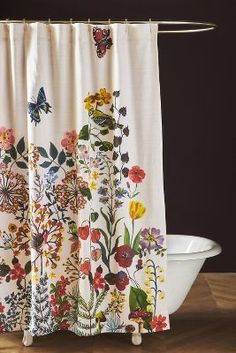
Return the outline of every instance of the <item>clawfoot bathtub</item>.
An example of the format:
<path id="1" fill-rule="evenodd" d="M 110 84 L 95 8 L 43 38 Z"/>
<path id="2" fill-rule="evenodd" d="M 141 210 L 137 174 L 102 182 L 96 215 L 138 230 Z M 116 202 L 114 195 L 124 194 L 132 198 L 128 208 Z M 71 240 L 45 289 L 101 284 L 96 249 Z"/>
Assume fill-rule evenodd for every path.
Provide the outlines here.
<path id="1" fill-rule="evenodd" d="M 204 237 L 187 235 L 167 235 L 167 291 L 167 301 L 169 314 L 171 314 L 178 310 L 185 299 L 191 287 L 204 263 L 207 258 L 218 255 L 222 250 L 220 245 L 214 241 Z M 23 345 L 30 346 L 33 342 L 33 338 L 28 331 L 24 331 Z M 138 333 L 132 333 L 132 343 L 139 346 L 142 342 L 142 336 Z M 179 276 L 180 272 L 182 276 Z M 176 281 L 177 277 L 179 281 Z"/>

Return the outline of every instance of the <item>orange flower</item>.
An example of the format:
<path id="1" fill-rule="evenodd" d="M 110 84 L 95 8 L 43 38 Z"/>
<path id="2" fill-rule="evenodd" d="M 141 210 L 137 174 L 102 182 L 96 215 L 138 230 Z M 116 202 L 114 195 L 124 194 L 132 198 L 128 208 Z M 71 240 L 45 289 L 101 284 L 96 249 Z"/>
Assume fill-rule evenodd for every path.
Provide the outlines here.
<path id="1" fill-rule="evenodd" d="M 11 149 L 11 148 L 15 141 L 15 138 L 13 134 L 13 129 L 8 129 L 4 127 L 1 127 L 0 130 L 0 148 L 6 151 Z"/>
<path id="2" fill-rule="evenodd" d="M 75 153 L 78 137 L 78 136 L 75 130 L 70 131 L 72 132 L 66 132 L 62 140 L 61 141 L 61 145 L 70 153 Z"/>
<path id="3" fill-rule="evenodd" d="M 91 270 L 91 264 L 89 260 L 84 260 L 84 261 L 80 266 L 80 270 L 84 275 L 88 275 Z"/>

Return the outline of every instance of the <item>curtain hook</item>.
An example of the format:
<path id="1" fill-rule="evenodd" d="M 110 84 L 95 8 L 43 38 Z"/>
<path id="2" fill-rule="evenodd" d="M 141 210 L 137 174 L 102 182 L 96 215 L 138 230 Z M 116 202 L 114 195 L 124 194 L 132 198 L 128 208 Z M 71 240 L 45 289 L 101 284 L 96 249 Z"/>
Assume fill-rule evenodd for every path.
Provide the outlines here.
<path id="1" fill-rule="evenodd" d="M 109 17 L 108 22 L 109 26 L 111 23 L 111 19 Z"/>
<path id="2" fill-rule="evenodd" d="M 48 22 L 48 24 L 51 24 L 51 19 L 49 17 Z"/>
<path id="3" fill-rule="evenodd" d="M 73 24 L 73 20 L 74 19 L 70 18 L 70 24 Z"/>
<path id="4" fill-rule="evenodd" d="M 129 19 L 125 18 L 126 30 L 127 33 L 128 31 L 128 25 L 127 27 L 128 23 L 128 20 Z"/>
<path id="5" fill-rule="evenodd" d="M 152 19 L 150 17 L 149 20 L 150 33 L 152 33 L 152 25 L 151 27 L 152 23 Z"/>
<path id="6" fill-rule="evenodd" d="M 88 22 L 89 25 L 90 23 L 90 19 L 89 17 L 87 22 Z"/>
<path id="7" fill-rule="evenodd" d="M 23 19 L 23 23 L 25 24 L 26 23 L 26 19 L 24 17 Z"/>

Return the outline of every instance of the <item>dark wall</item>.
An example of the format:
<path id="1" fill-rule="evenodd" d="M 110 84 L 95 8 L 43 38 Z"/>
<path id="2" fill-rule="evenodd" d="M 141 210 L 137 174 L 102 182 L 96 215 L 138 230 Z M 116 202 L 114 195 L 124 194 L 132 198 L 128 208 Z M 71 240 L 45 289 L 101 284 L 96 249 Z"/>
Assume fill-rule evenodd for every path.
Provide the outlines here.
<path id="1" fill-rule="evenodd" d="M 1 5 L 1 18 L 30 19 L 68 19 L 72 17 L 77 20 L 94 19 L 109 19 L 116 20 L 125 18 L 136 20 L 159 19 L 209 21 L 218 24 L 217 30 L 193 34 L 171 35 L 161 35 L 159 39 L 160 74 L 164 137 L 164 165 L 167 224 L 169 233 L 204 235 L 216 240 L 223 246 L 223 253 L 215 258 L 208 260 L 202 270 L 224 272 L 236 271 L 235 251 L 236 237 L 233 222 L 235 215 L 235 192 L 233 176 L 235 160 L 233 160 L 236 113 L 235 96 L 236 32 L 235 28 L 236 0 L 147 0 L 143 1 L 131 0 L 108 0 L 83 2 L 76 0 L 36 0 L 26 1 L 22 0 L 18 2 L 8 1 Z"/>

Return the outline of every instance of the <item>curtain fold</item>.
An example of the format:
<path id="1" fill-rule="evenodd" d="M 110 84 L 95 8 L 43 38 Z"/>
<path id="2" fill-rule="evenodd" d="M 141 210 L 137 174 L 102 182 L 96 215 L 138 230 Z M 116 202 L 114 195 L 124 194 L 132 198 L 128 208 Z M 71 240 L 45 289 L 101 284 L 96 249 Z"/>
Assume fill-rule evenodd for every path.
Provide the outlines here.
<path id="1" fill-rule="evenodd" d="M 29 24 L 0 24 L 0 332 L 29 330 L 33 336 L 40 336 L 59 330 L 70 330 L 79 335 L 93 335 L 106 332 L 158 332 L 170 328 L 166 296 L 166 229 L 163 179 L 162 128 L 158 54 L 158 24 L 124 24 L 96 25 L 79 23 L 71 24 L 48 24 L 36 22 Z"/>

